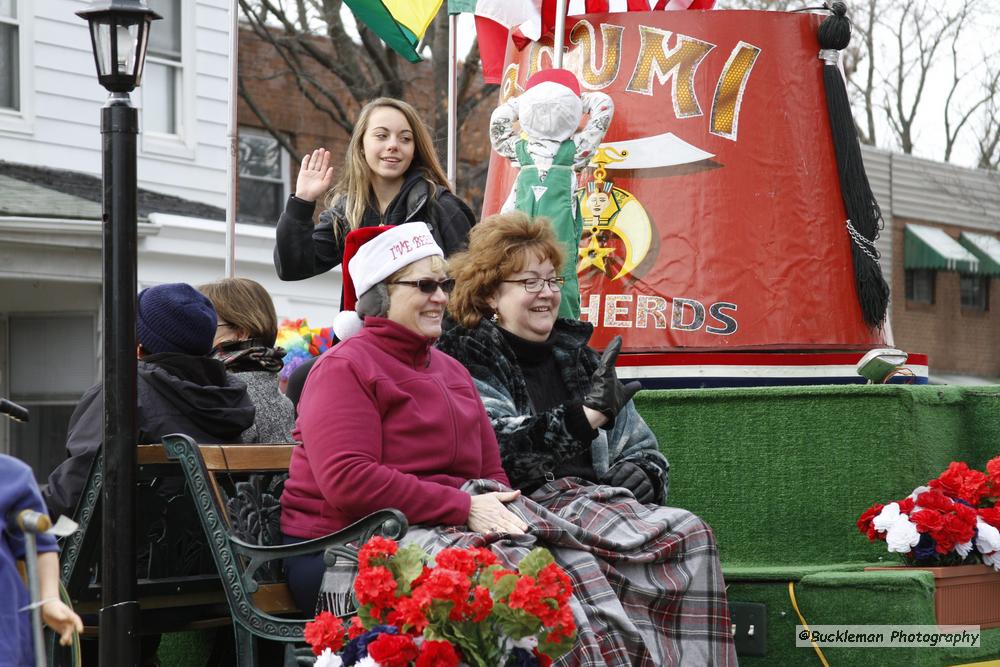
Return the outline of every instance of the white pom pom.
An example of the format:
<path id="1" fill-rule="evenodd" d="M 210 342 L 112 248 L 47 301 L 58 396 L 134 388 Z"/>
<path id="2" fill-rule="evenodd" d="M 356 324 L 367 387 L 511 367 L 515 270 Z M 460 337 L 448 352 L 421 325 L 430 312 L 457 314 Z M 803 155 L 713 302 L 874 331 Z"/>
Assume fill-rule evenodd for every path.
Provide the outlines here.
<path id="1" fill-rule="evenodd" d="M 342 341 L 360 332 L 363 327 L 363 323 L 361 319 L 355 311 L 341 311 L 335 318 L 333 324 L 333 329 L 338 339 Z"/>

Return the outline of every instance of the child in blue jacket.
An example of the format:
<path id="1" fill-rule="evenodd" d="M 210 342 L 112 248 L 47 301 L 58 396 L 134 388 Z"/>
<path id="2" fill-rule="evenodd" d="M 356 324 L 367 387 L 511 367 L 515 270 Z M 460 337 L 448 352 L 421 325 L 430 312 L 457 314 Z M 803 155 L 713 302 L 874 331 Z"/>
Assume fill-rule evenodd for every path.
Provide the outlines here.
<path id="1" fill-rule="evenodd" d="M 29 593 L 16 567 L 16 561 L 25 558 L 26 540 L 14 521 L 18 512 L 29 509 L 46 515 L 47 511 L 29 466 L 15 458 L 0 454 L 0 553 L 0 667 L 31 667 L 35 664 L 31 636 L 31 622 Z M 59 576 L 58 548 L 54 536 L 40 533 L 37 538 L 39 584 L 42 620 L 59 635 L 61 645 L 70 645 L 74 629 L 81 633 L 83 626 L 80 617 L 61 601 L 58 594 Z"/>

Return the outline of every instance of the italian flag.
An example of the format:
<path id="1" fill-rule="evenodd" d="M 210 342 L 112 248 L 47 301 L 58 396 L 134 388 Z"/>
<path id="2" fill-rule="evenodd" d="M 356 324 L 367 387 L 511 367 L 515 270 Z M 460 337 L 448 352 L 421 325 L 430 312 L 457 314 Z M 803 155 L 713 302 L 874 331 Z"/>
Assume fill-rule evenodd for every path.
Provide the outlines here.
<path id="1" fill-rule="evenodd" d="M 416 48 L 442 4 L 443 0 L 343 0 L 350 8 L 358 22 L 365 25 L 390 47 L 410 62 L 418 62 L 422 60 Z"/>
<path id="2" fill-rule="evenodd" d="M 518 41 L 534 41 L 552 33 L 555 24 L 556 0 L 449 0 L 449 13 L 469 12 L 475 14 L 476 25 L 484 79 L 488 83 L 500 83 L 509 32 L 514 31 Z M 716 0 L 567 0 L 567 16 L 591 13 L 605 13 L 647 11 L 663 11 L 693 9 L 713 9 Z"/>

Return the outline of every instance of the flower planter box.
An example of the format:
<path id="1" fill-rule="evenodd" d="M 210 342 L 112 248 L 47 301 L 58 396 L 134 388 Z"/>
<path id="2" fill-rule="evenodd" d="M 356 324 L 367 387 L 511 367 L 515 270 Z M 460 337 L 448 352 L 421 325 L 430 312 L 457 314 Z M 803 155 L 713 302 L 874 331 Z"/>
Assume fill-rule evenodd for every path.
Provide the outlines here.
<path id="1" fill-rule="evenodd" d="M 868 567 L 864 570 L 883 570 L 920 569 L 932 572 L 935 579 L 935 608 L 937 623 L 941 625 L 978 625 L 984 629 L 1000 627 L 1000 574 L 988 566 L 981 564 L 945 566 L 938 567 L 930 566 Z"/>

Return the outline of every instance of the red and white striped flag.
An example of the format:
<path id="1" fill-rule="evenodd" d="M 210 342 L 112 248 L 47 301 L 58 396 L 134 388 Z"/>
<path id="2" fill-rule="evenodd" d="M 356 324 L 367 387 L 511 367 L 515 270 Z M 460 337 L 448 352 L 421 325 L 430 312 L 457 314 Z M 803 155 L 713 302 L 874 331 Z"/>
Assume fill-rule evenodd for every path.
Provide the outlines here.
<path id="1" fill-rule="evenodd" d="M 484 79 L 488 83 L 499 83 L 502 75 L 503 63 L 509 30 L 517 30 L 526 41 L 534 41 L 553 32 L 555 24 L 556 0 L 478 0 L 475 7 L 476 25 Z M 713 9 L 716 0 L 567 0 L 567 16 L 594 13 L 608 13 L 642 11 L 663 11 L 693 9 Z"/>

